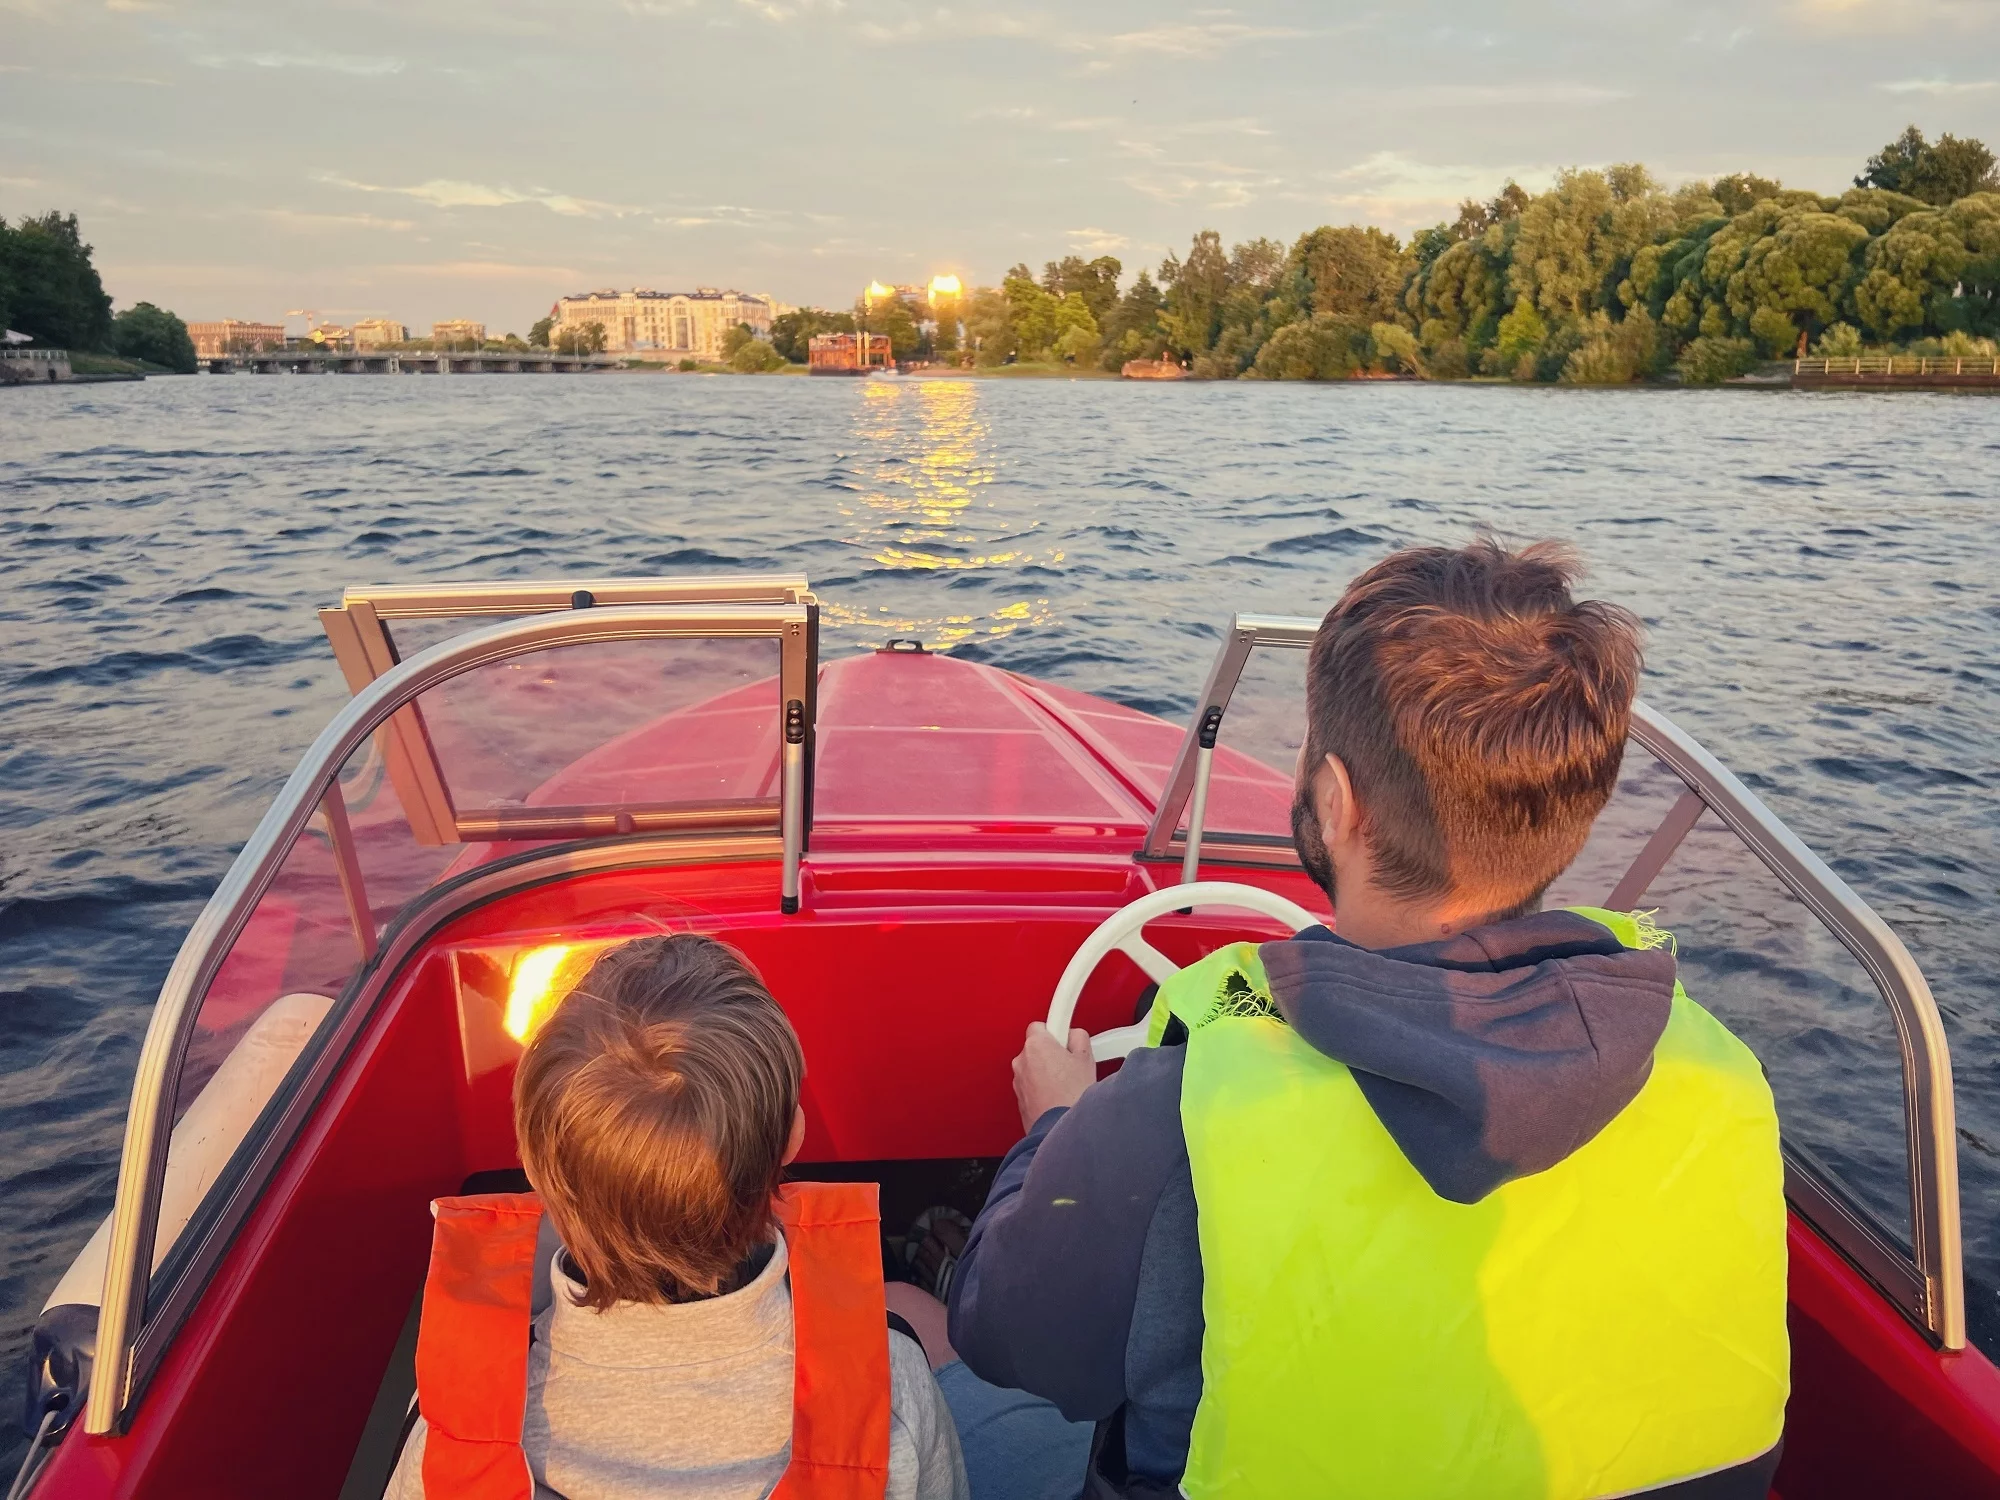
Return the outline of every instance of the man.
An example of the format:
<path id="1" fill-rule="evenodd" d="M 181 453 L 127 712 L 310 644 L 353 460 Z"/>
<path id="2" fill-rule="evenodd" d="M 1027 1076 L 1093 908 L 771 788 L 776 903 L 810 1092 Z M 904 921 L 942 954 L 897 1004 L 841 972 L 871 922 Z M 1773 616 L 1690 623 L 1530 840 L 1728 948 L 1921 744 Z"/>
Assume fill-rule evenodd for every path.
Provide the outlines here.
<path id="1" fill-rule="evenodd" d="M 1312 646 L 1293 832 L 1303 866 L 1332 899 L 1335 923 L 1281 942 L 1225 947 L 1161 987 L 1149 1046 L 1097 1085 L 1082 1031 L 1064 1048 L 1036 1025 L 1014 1069 L 1027 1136 L 1004 1161 L 952 1283 L 950 1339 L 975 1374 L 1052 1400 L 1068 1418 L 1098 1423 L 1086 1494 L 1579 1497 L 1650 1493 L 1685 1500 L 1763 1499 L 1775 1466 L 1788 1387 L 1784 1209 L 1775 1109 L 1755 1057 L 1679 989 L 1671 946 L 1642 916 L 1540 910 L 1540 895 L 1576 856 L 1616 783 L 1640 666 L 1639 622 L 1622 608 L 1571 597 L 1574 556 L 1553 543 L 1513 551 L 1488 542 L 1395 553 L 1354 580 Z"/>

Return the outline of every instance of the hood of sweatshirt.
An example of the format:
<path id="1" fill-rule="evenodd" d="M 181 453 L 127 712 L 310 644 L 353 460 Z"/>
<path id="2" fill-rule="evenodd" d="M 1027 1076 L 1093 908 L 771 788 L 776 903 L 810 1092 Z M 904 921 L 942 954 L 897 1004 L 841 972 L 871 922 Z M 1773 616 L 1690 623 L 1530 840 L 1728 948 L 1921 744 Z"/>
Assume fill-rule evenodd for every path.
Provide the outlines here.
<path id="1" fill-rule="evenodd" d="M 1570 911 L 1553 911 L 1468 930 L 1442 942 L 1368 951 L 1320 927 L 1260 948 L 1274 1000 L 1293 1029 L 1316 1050 L 1347 1065 L 1381 1123 L 1434 1191 L 1453 1202 L 1475 1203 L 1509 1181 L 1546 1170 L 1585 1145 L 1633 1099 L 1650 1075 L 1654 1050 L 1669 1017 L 1676 972 L 1672 952 L 1626 950 L 1607 929 Z"/>

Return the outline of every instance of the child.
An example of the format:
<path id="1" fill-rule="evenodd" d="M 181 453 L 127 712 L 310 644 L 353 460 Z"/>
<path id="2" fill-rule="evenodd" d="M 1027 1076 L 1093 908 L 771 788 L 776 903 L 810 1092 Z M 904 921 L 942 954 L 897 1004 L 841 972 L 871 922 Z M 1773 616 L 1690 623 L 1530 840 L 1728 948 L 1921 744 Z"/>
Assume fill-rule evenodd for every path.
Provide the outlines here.
<path id="1" fill-rule="evenodd" d="M 515 1117 L 522 1162 L 538 1194 L 440 1200 L 417 1351 L 419 1419 L 388 1488 L 387 1500 L 593 1500 L 629 1497 L 891 1496 L 895 1500 L 965 1500 L 969 1492 L 952 1422 L 919 1344 L 888 1330 L 873 1185 L 779 1183 L 803 1139 L 802 1055 L 790 1022 L 739 955 L 705 936 L 636 939 L 602 956 L 529 1043 L 516 1075 Z M 546 1269 L 554 1296 L 531 1317 L 533 1282 Z M 561 1244 L 538 1256 L 534 1246 L 543 1212 Z"/>

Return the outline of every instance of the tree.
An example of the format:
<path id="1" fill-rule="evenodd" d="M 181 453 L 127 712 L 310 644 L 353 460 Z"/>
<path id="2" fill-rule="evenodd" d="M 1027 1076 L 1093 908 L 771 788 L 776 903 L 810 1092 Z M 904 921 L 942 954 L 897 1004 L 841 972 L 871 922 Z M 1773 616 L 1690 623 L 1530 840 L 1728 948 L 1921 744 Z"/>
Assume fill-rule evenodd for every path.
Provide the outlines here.
<path id="1" fill-rule="evenodd" d="M 1186 262 L 1170 254 L 1159 268 L 1158 281 L 1167 288 L 1161 321 L 1170 346 L 1184 355 L 1198 357 L 1212 349 L 1221 329 L 1222 306 L 1229 289 L 1229 261 L 1216 230 L 1202 230 L 1194 236 Z"/>
<path id="2" fill-rule="evenodd" d="M 1729 311 L 1769 357 L 1790 353 L 1803 332 L 1807 337 L 1837 321 L 1858 271 L 1858 253 L 1868 240 L 1867 230 L 1849 218 L 1822 212 L 1793 212 L 1781 217 L 1770 232 L 1747 247 L 1741 268 L 1729 278 L 1726 295 Z"/>
<path id="3" fill-rule="evenodd" d="M 1018 346 L 1014 325 L 1012 304 L 1004 291 L 992 288 L 981 288 L 974 291 L 965 319 L 968 338 L 972 341 L 976 363 L 982 366 L 998 366 L 1017 356 Z"/>
<path id="4" fill-rule="evenodd" d="M 111 302 L 91 261 L 92 247 L 82 242 L 77 216 L 51 212 L 39 218 L 26 218 L 9 231 L 0 220 L 0 281 L 8 286 L 9 325 L 46 344 L 84 350 L 108 348 L 111 332 Z"/>
<path id="5" fill-rule="evenodd" d="M 914 358 L 918 352 L 921 335 L 914 313 L 908 304 L 900 297 L 892 297 L 875 310 L 869 320 L 871 331 L 888 335 L 893 357 L 899 361 Z"/>
<path id="6" fill-rule="evenodd" d="M 1288 267 L 1295 295 L 1303 308 L 1313 314 L 1343 314 L 1376 322 L 1396 322 L 1405 315 L 1401 296 L 1413 261 L 1396 236 L 1372 227 L 1322 227 L 1302 235 L 1289 252 Z"/>
<path id="7" fill-rule="evenodd" d="M 1408 329 L 1397 323 L 1377 322 L 1370 327 L 1369 334 L 1377 363 L 1390 371 L 1422 376 L 1426 371 L 1417 339 Z"/>
<path id="8" fill-rule="evenodd" d="M 1947 207 L 1907 214 L 1867 245 L 1861 257 L 1862 273 L 1851 298 L 1860 326 L 1884 341 L 1912 332 L 2000 334 L 2000 194 L 1978 194 L 1962 198 Z"/>
<path id="9" fill-rule="evenodd" d="M 1101 328 L 1106 325 L 1119 299 L 1118 283 L 1122 273 L 1122 262 L 1108 254 L 1088 261 L 1079 256 L 1071 255 L 1045 264 L 1042 285 L 1052 296 L 1062 300 L 1072 293 L 1080 294 L 1095 323 Z"/>
<path id="10" fill-rule="evenodd" d="M 1367 330 L 1353 319 L 1337 315 L 1317 315 L 1305 321 L 1288 323 L 1276 329 L 1258 352 L 1253 368 L 1257 376 L 1265 379 L 1322 381 L 1349 378 L 1365 366 L 1367 355 Z"/>
<path id="11" fill-rule="evenodd" d="M 1855 187 L 1875 187 L 1910 196 L 1939 208 L 1975 193 L 2000 191 L 2000 175 L 1993 152 L 1977 139 L 1959 139 L 1945 133 L 1935 145 L 1929 143 L 1914 123 L 1869 160 L 1862 174 L 1855 178 Z"/>
<path id="12" fill-rule="evenodd" d="M 790 363 L 808 363 L 811 337 L 825 333 L 853 333 L 857 331 L 855 317 L 850 313 L 807 307 L 783 314 L 774 319 L 770 332 L 770 343 Z"/>
<path id="13" fill-rule="evenodd" d="M 1164 353 L 1166 341 L 1161 321 L 1164 299 L 1149 273 L 1142 269 L 1131 287 L 1120 300 L 1103 327 L 1104 349 L 1101 359 L 1105 368 L 1114 370 L 1133 359 L 1156 360 Z"/>
<path id="14" fill-rule="evenodd" d="M 1499 321 L 1511 304 L 1507 289 L 1513 239 L 1518 230 L 1518 218 L 1490 228 L 1476 239 L 1456 242 L 1411 284 L 1404 297 L 1405 307 L 1419 326 L 1420 339 L 1436 368 L 1439 353 L 1452 343 L 1460 346 L 1458 355 L 1447 357 L 1447 365 L 1455 358 L 1470 364 L 1496 340 Z"/>
<path id="15" fill-rule="evenodd" d="M 1676 364 L 1684 383 L 1692 385 L 1714 385 L 1755 368 L 1757 361 L 1756 347 L 1747 339 L 1703 336 L 1689 344 Z"/>
<path id="16" fill-rule="evenodd" d="M 1530 195 L 1510 178 L 1499 194 L 1484 204 L 1472 199 L 1462 200 L 1455 222 L 1448 227 L 1448 231 L 1455 239 L 1464 240 L 1476 238 L 1494 226 L 1518 217 L 1531 200 Z"/>
<path id="17" fill-rule="evenodd" d="M 1518 378 L 1532 378 L 1532 370 L 1524 377 L 1524 362 L 1532 361 L 1547 338 L 1549 331 L 1546 323 L 1528 296 L 1524 292 L 1517 299 L 1513 308 L 1499 322 L 1494 349 L 1496 372 Z"/>
<path id="18" fill-rule="evenodd" d="M 742 374 L 768 373 L 785 368 L 788 362 L 771 344 L 753 336 L 741 341 L 735 349 L 730 351 L 728 361 L 733 371 Z"/>
<path id="19" fill-rule="evenodd" d="M 740 322 L 725 333 L 721 342 L 720 351 L 724 360 L 730 360 L 746 344 L 756 340 L 756 334 L 749 324 Z"/>
<path id="20" fill-rule="evenodd" d="M 1710 193 L 1725 214 L 1733 217 L 1778 194 L 1782 189 L 1781 183 L 1750 173 L 1734 173 L 1719 179 L 1710 186 Z"/>
<path id="21" fill-rule="evenodd" d="M 556 337 L 555 352 L 567 354 L 595 354 L 605 351 L 607 338 L 603 323 L 592 321 L 573 328 L 564 328 Z"/>
<path id="22" fill-rule="evenodd" d="M 555 322 L 554 317 L 545 317 L 532 324 L 527 343 L 532 347 L 543 348 L 549 347 L 551 335 Z"/>
<path id="23" fill-rule="evenodd" d="M 1030 278 L 1009 274 L 1002 287 L 1008 306 L 1013 335 L 1013 350 L 1019 359 L 1032 361 L 1046 357 L 1059 332 L 1056 317 L 1059 301 Z"/>
<path id="24" fill-rule="evenodd" d="M 183 321 L 172 313 L 143 301 L 114 317 L 112 327 L 113 350 L 123 357 L 142 360 L 181 373 L 193 373 L 198 368 L 195 348 Z"/>
<path id="25" fill-rule="evenodd" d="M 1072 291 L 1066 294 L 1054 310 L 1056 333 L 1053 348 L 1057 357 L 1069 364 L 1091 365 L 1096 363 L 1102 348 L 1100 328 L 1081 292 Z"/>
<path id="26" fill-rule="evenodd" d="M 1561 383 L 1576 385 L 1602 385 L 1625 384 L 1660 372 L 1661 344 L 1657 325 L 1644 306 L 1630 311 L 1622 321 L 1615 322 L 1603 311 L 1593 313 L 1581 345 L 1566 356 L 1558 378 Z"/>

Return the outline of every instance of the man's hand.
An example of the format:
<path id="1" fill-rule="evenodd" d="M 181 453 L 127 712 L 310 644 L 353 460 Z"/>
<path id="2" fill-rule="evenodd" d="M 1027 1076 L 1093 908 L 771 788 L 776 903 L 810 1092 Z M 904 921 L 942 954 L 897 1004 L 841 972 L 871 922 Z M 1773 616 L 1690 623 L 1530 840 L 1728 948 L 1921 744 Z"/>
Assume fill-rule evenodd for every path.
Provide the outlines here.
<path id="1" fill-rule="evenodd" d="M 1050 1109 L 1073 1106 L 1096 1078 L 1096 1066 L 1091 1055 L 1089 1034 L 1080 1028 L 1070 1030 L 1067 1048 L 1058 1045 L 1045 1023 L 1039 1021 L 1029 1024 L 1023 1049 L 1013 1062 L 1014 1087 L 1024 1130 L 1031 1129 L 1035 1121 Z"/>

